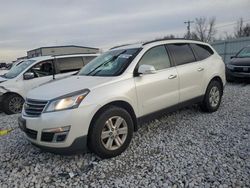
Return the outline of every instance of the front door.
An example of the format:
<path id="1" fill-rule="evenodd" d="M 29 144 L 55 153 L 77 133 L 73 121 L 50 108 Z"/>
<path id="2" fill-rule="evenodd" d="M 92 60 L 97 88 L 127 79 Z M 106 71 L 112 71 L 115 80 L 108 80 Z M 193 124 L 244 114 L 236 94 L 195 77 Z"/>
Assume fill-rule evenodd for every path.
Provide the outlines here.
<path id="1" fill-rule="evenodd" d="M 146 115 L 153 112 L 172 106 L 178 103 L 179 99 L 178 82 L 179 78 L 175 67 L 172 67 L 165 47 L 163 45 L 154 47 L 148 50 L 143 56 L 139 62 L 139 66 L 143 64 L 146 65 L 151 65 L 155 67 L 157 73 L 151 74 L 145 74 L 134 78 L 137 93 L 140 116 Z"/>
<path id="2" fill-rule="evenodd" d="M 24 94 L 26 97 L 27 92 L 32 89 L 48 82 L 52 80 L 53 80 L 53 62 L 50 60 L 46 60 L 48 61 L 43 61 L 36 64 L 27 71 L 33 73 L 35 77 L 33 79 L 25 80 L 24 79 L 23 84 L 25 91 L 24 89 Z"/>

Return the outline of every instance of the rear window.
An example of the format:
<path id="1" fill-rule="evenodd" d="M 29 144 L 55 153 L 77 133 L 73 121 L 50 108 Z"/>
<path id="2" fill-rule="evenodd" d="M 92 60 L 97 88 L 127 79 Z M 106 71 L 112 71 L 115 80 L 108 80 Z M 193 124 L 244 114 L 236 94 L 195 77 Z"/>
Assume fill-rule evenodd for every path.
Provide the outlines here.
<path id="1" fill-rule="evenodd" d="M 191 48 L 190 48 L 189 44 L 185 43 L 177 43 L 175 44 L 166 44 L 167 48 L 172 56 L 174 60 L 176 65 L 181 65 L 189 63 L 194 62 L 196 61 L 193 53 Z"/>
<path id="2" fill-rule="evenodd" d="M 209 46 L 200 44 L 191 44 L 191 46 L 193 49 L 198 60 L 203 60 L 207 58 L 213 54 L 214 53 L 212 49 Z"/>
<path id="3" fill-rule="evenodd" d="M 58 71 L 58 73 L 64 73 L 73 71 L 77 71 L 81 69 L 82 67 L 88 63 L 93 59 L 96 57 L 94 56 L 90 56 L 86 57 L 74 57 L 60 58 L 55 60 Z"/>

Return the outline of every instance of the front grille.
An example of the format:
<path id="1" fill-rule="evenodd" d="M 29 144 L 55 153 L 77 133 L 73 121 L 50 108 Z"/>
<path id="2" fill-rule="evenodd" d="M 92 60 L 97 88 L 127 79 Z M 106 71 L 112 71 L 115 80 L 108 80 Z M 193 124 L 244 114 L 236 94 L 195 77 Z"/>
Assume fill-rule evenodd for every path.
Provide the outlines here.
<path id="1" fill-rule="evenodd" d="M 37 131 L 30 129 L 26 128 L 25 132 L 27 136 L 33 139 L 36 139 L 37 137 Z"/>
<path id="2" fill-rule="evenodd" d="M 234 72 L 241 72 L 246 73 L 250 73 L 250 67 L 248 66 L 235 66 L 233 69 Z"/>
<path id="3" fill-rule="evenodd" d="M 48 101 L 37 100 L 27 99 L 26 100 L 24 106 L 25 115 L 27 116 L 36 117 L 40 116 L 44 109 Z"/>

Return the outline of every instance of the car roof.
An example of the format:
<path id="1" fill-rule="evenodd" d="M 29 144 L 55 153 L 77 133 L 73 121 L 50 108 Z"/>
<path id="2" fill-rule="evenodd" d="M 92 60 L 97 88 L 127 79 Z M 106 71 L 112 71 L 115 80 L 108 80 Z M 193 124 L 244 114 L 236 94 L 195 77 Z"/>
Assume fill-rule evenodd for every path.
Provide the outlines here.
<path id="1" fill-rule="evenodd" d="M 197 44 L 210 45 L 201 41 L 194 40 L 190 40 L 179 38 L 181 39 L 176 38 L 174 39 L 162 39 L 150 41 L 143 42 L 131 44 L 127 44 L 118 46 L 116 46 L 110 49 L 110 50 L 119 49 L 125 49 L 138 48 L 151 47 L 164 44 L 179 43 L 193 43 Z"/>
<path id="2" fill-rule="evenodd" d="M 98 56 L 101 54 L 94 53 L 92 54 L 77 54 L 67 55 L 51 56 L 43 56 L 35 57 L 27 59 L 28 60 L 42 61 L 51 59 L 56 58 L 60 58 L 75 57 L 87 57 L 94 56 Z"/>

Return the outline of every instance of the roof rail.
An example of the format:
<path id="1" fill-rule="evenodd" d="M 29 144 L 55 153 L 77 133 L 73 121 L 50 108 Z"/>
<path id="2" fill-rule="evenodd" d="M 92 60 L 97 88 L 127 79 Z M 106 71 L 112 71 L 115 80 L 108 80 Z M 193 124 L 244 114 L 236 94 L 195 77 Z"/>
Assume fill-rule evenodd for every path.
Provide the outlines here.
<path id="1" fill-rule="evenodd" d="M 82 56 L 87 55 L 100 54 L 98 53 L 74 53 L 72 54 L 65 54 L 51 55 L 46 55 L 49 56 L 54 57 L 67 56 Z M 44 57 L 42 56 L 36 56 L 39 57 Z"/>
<path id="2" fill-rule="evenodd" d="M 140 42 L 136 43 L 126 44 L 115 46 L 109 49 L 110 50 L 121 47 L 129 45 L 138 44 L 144 45 L 149 44 L 155 42 L 163 41 L 172 40 L 187 40 L 202 42 L 201 40 L 190 39 L 182 38 L 167 38 L 165 39 L 157 39 L 144 42 L 138 43 Z"/>
<path id="3" fill-rule="evenodd" d="M 201 42 L 201 40 L 188 39 L 184 38 L 168 38 L 164 39 L 157 39 L 149 41 L 147 41 L 141 44 L 144 45 L 149 44 L 155 42 L 163 41 L 172 40 L 186 40 L 197 41 Z"/>

